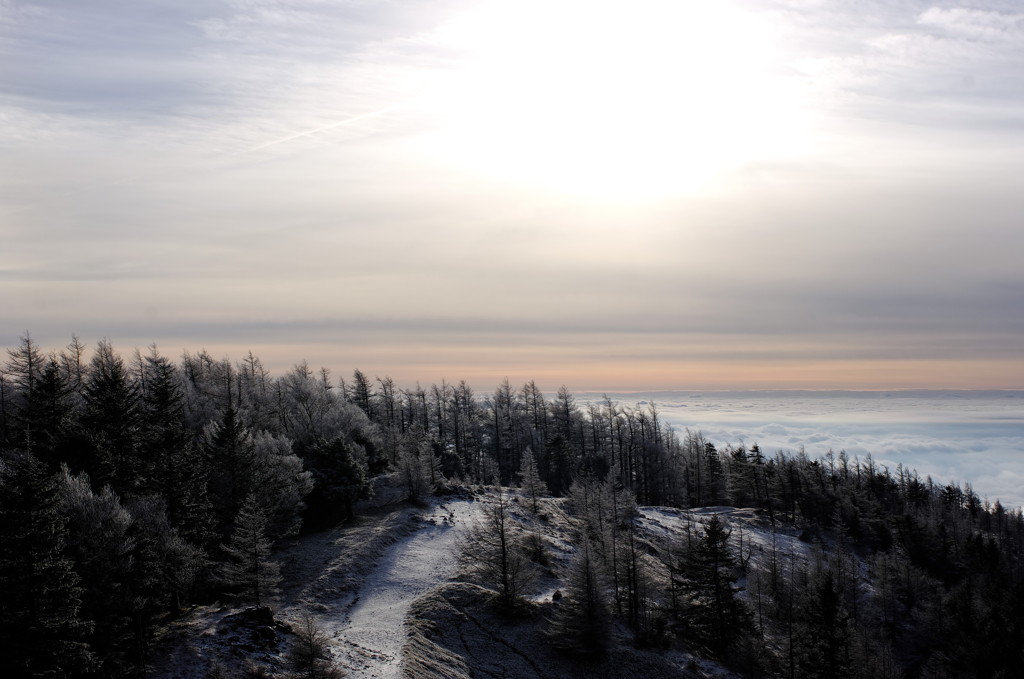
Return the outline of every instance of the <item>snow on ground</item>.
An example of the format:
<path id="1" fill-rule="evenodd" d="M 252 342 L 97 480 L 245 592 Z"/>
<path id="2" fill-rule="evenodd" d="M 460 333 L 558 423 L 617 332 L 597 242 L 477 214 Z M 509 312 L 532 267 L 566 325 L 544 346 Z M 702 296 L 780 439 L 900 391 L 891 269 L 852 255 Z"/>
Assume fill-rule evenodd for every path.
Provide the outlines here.
<path id="1" fill-rule="evenodd" d="M 412 603 L 457 575 L 457 541 L 482 515 L 484 502 L 465 496 L 434 499 L 425 509 L 406 505 L 362 516 L 343 526 L 301 539 L 278 555 L 285 579 L 274 607 L 276 620 L 294 625 L 308 613 L 327 636 L 335 662 L 350 678 L 395 679 L 403 676 L 401 659 L 410 631 L 406 624 Z M 254 661 L 273 671 L 282 671 L 290 635 L 279 631 L 264 640 L 233 620 L 243 608 L 213 606 L 196 607 L 169 627 L 153 670 L 157 679 L 194 679 L 211 676 L 213 668 L 227 668 L 219 676 L 232 676 Z M 734 529 L 731 542 L 738 555 L 763 564 L 774 545 L 779 554 L 792 550 L 805 560 L 811 559 L 815 547 L 799 539 L 796 529 L 772 528 L 766 519 L 753 510 L 722 507 L 682 510 L 660 507 L 641 507 L 639 521 L 647 533 L 658 542 L 678 542 L 716 514 Z M 530 597 L 536 604 L 547 603 L 561 583 L 555 576 L 573 551 L 568 539 L 573 524 L 564 513 L 564 502 L 545 498 L 539 518 L 513 504 L 513 514 L 528 530 L 542 533 L 553 571 L 544 573 Z"/>
<path id="2" fill-rule="evenodd" d="M 810 563 L 815 547 L 810 543 L 801 540 L 797 529 L 779 522 L 774 531 L 765 517 L 760 516 L 755 509 L 718 506 L 687 510 L 662 507 L 638 507 L 641 525 L 653 535 L 666 539 L 684 539 L 688 533 L 696 537 L 696 531 L 713 516 L 719 516 L 732 531 L 730 545 L 735 555 L 742 561 L 749 559 L 763 566 L 773 553 L 780 555 L 793 555 L 805 565 Z"/>
<path id="3" fill-rule="evenodd" d="M 275 619 L 295 627 L 307 612 L 328 635 L 335 661 L 351 677 L 400 677 L 399 661 L 406 634 L 404 620 L 412 601 L 437 585 L 449 580 L 456 570 L 455 540 L 480 515 L 480 503 L 464 498 L 436 498 L 425 508 L 402 506 L 381 509 L 324 532 L 299 538 L 295 544 L 276 554 L 284 577 L 279 597 L 272 604 Z M 213 676 L 241 676 L 252 662 L 280 672 L 291 635 L 278 632 L 269 643 L 249 639 L 253 630 L 232 621 L 246 606 L 199 605 L 172 623 L 159 634 L 151 668 L 156 679 L 198 679 Z"/>
<path id="4" fill-rule="evenodd" d="M 401 650 L 407 636 L 404 621 L 413 600 L 450 578 L 456 571 L 456 541 L 480 514 L 480 504 L 463 498 L 437 502 L 424 511 L 420 530 L 388 548 L 354 594 L 346 593 L 329 600 L 318 599 L 313 614 L 330 639 L 335 661 L 352 677 L 391 679 L 400 677 Z M 299 609 L 282 611 L 282 618 L 299 617 Z"/>

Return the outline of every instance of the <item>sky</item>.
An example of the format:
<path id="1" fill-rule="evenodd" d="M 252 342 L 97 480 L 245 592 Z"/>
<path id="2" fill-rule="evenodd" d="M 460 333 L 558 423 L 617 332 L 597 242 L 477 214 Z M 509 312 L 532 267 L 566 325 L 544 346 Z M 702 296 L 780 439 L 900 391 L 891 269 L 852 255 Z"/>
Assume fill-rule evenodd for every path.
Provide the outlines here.
<path id="1" fill-rule="evenodd" d="M 346 376 L 355 368 L 407 384 L 463 379 L 487 389 L 503 378 L 577 390 L 730 389 L 1024 389 L 1024 6 L 1015 0 L 920 2 L 913 0 L 776 0 L 704 2 L 681 0 L 435 0 L 0 0 L 0 345 L 14 347 L 27 330 L 44 347 L 59 349 L 75 334 L 89 345 L 105 337 L 123 353 L 155 343 L 167 355 L 187 349 L 239 360 L 251 350 L 278 374 L 303 359 Z"/>

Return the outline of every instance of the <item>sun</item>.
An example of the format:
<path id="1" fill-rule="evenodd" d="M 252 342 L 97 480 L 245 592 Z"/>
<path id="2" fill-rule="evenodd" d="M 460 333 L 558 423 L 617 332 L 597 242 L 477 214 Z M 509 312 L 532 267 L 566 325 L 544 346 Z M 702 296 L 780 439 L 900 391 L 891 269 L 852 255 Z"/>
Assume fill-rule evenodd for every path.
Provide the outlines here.
<path id="1" fill-rule="evenodd" d="M 431 152 L 446 161 L 500 178 L 537 184 L 566 193 L 610 197 L 653 197 L 693 192 L 730 170 L 752 161 L 792 156 L 801 151 L 802 124 L 798 94 L 772 71 L 779 59 L 770 25 L 725 3 L 678 0 L 636 0 L 631 3 L 569 0 L 517 0 L 489 2 L 446 24 L 438 36 L 439 44 L 458 56 L 423 103 L 436 118 L 436 127 L 429 141 Z"/>

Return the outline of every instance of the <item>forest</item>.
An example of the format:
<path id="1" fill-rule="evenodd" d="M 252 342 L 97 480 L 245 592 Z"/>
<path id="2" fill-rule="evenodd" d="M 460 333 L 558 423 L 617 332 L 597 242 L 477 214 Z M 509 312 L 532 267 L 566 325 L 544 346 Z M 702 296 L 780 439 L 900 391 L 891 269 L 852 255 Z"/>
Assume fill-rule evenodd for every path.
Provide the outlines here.
<path id="1" fill-rule="evenodd" d="M 425 501 L 439 489 L 486 485 L 496 490 L 484 531 L 463 546 L 463 557 L 497 593 L 496 605 L 514 611 L 530 570 L 544 565 L 544 550 L 509 519 L 506 489 L 515 485 L 516 509 L 541 514 L 540 497 L 574 516 L 574 557 L 562 574 L 567 600 L 550 620 L 546 640 L 573 663 L 599 663 L 625 637 L 637 648 L 686 648 L 745 677 L 1024 677 L 1024 514 L 980 498 L 969 484 L 938 483 L 901 466 L 893 469 L 830 451 L 821 457 L 709 442 L 698 431 L 675 431 L 659 418 L 657 407 L 627 408 L 611 400 L 581 404 L 565 387 L 546 395 L 533 381 L 516 388 L 505 379 L 492 393 L 477 394 L 465 381 L 402 389 L 390 379 L 356 371 L 342 379 L 302 362 L 274 377 L 252 353 L 237 363 L 201 352 L 172 359 L 154 347 L 122 356 L 105 340 L 90 350 L 76 338 L 60 352 L 44 352 L 26 332 L 0 369 L 0 665 L 8 677 L 131 677 L 149 673 L 155 632 L 193 605 L 232 596 L 259 606 L 271 599 L 278 574 L 272 554 L 288 541 L 350 520 L 380 475 L 397 475 L 409 501 Z M 743 531 L 712 514 L 675 541 L 652 537 L 649 508 L 686 509 L 744 507 L 772 541 L 755 559 Z M 805 558 L 798 559 L 782 537 L 796 534 Z"/>

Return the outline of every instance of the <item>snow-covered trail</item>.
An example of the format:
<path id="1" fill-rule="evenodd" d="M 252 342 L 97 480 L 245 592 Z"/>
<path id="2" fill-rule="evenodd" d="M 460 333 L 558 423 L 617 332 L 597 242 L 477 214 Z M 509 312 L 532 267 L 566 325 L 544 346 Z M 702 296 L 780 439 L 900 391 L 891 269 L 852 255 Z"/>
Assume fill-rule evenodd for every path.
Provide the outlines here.
<path id="1" fill-rule="evenodd" d="M 348 601 L 340 615 L 326 616 L 320 621 L 324 630 L 330 637 L 336 661 L 353 677 L 396 679 L 401 676 L 400 664 L 401 650 L 406 638 L 404 620 L 411 604 L 416 598 L 450 578 L 456 570 L 455 544 L 458 536 L 466 530 L 479 513 L 478 503 L 466 500 L 454 500 L 436 505 L 425 512 L 423 528 L 389 548 L 381 558 L 376 568 L 364 581 L 357 595 Z"/>

